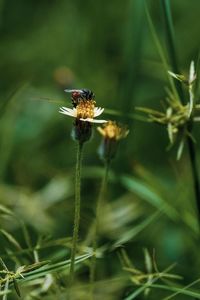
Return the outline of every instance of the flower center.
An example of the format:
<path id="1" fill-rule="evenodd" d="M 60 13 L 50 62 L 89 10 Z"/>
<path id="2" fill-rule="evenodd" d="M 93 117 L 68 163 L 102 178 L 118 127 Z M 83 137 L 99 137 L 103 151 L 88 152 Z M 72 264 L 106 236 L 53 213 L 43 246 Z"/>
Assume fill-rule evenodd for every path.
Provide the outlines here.
<path id="1" fill-rule="evenodd" d="M 129 131 L 125 126 L 120 125 L 113 121 L 109 121 L 106 123 L 101 127 L 99 127 L 97 128 L 101 135 L 106 139 L 116 140 L 117 141 L 121 139 L 126 137 Z"/>
<path id="2" fill-rule="evenodd" d="M 118 129 L 116 125 L 112 123 L 109 124 L 104 128 L 105 134 L 108 138 L 113 139 L 111 138 L 116 138 L 118 134 Z"/>
<path id="3" fill-rule="evenodd" d="M 95 104 L 96 102 L 92 100 L 81 100 L 77 106 L 76 108 L 77 110 L 77 117 L 78 119 L 82 118 L 85 119 L 90 118 L 94 118 L 94 112 Z"/>

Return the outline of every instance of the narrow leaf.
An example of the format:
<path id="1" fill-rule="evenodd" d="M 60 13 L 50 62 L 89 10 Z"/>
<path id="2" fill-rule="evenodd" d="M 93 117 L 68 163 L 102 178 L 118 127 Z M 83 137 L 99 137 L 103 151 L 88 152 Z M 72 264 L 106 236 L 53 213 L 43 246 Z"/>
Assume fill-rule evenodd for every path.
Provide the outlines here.
<path id="1" fill-rule="evenodd" d="M 13 282 L 15 290 L 18 296 L 21 297 L 21 295 L 19 287 L 16 279 L 14 278 L 13 277 Z"/>
<path id="2" fill-rule="evenodd" d="M 22 250 L 22 248 L 18 242 L 11 234 L 6 231 L 2 229 L 0 231 L 11 244 L 15 246 L 16 249 L 21 250 Z"/>

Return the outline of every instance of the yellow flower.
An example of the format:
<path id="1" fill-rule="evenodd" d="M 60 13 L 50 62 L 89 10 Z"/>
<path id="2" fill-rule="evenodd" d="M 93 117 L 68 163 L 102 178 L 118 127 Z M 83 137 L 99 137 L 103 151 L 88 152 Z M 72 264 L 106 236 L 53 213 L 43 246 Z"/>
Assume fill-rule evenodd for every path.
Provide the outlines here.
<path id="1" fill-rule="evenodd" d="M 114 121 L 109 121 L 102 126 L 103 127 L 98 127 L 97 129 L 102 136 L 106 139 L 113 139 L 117 141 L 124 138 L 128 135 L 129 131 L 126 127 L 121 125 Z"/>
<path id="2" fill-rule="evenodd" d="M 117 151 L 118 145 L 120 140 L 124 138 L 128 135 L 129 131 L 126 126 L 121 125 L 114 121 L 108 121 L 108 122 L 97 128 L 98 132 L 103 136 L 103 139 L 98 151 L 101 158 L 102 159 L 107 162 L 111 161 L 115 156 Z"/>

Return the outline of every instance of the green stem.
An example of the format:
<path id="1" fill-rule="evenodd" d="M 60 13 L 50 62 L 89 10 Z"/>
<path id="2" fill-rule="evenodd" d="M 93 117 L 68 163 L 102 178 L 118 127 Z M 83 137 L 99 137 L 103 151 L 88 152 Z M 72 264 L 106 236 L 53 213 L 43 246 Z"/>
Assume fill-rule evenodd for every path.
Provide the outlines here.
<path id="1" fill-rule="evenodd" d="M 80 212 L 81 196 L 80 191 L 81 171 L 81 167 L 82 155 L 83 143 L 78 143 L 77 153 L 76 162 L 75 184 L 75 207 L 74 222 L 73 235 L 72 246 L 71 255 L 70 274 L 70 286 L 73 282 L 74 278 L 74 272 L 75 260 L 77 245 L 79 231 L 80 217 Z"/>
<path id="2" fill-rule="evenodd" d="M 194 191 L 195 191 L 196 202 L 198 217 L 199 223 L 200 221 L 200 190 L 199 177 L 197 165 L 196 153 L 194 145 L 194 143 L 189 136 L 187 139 L 189 156 L 190 158 L 192 172 L 193 180 Z M 188 124 L 188 130 L 191 134 L 192 130 L 192 125 L 194 124 Z"/>
<path id="3" fill-rule="evenodd" d="M 166 37 L 169 55 L 170 61 L 173 68 L 173 72 L 179 74 L 180 74 L 177 61 L 177 58 L 175 46 L 175 36 L 173 28 L 173 23 L 172 18 L 170 5 L 170 1 L 168 0 L 161 0 L 161 4 L 163 9 L 164 19 L 166 33 Z M 177 80 L 175 80 L 175 85 L 180 98 L 183 103 L 184 95 L 182 87 L 181 82 Z"/>
<path id="4" fill-rule="evenodd" d="M 94 236 L 92 245 L 93 251 L 93 255 L 91 260 L 90 273 L 91 295 L 91 298 L 94 299 L 94 287 L 96 268 L 96 253 L 98 245 L 98 239 L 99 227 L 101 210 L 105 201 L 106 188 L 107 186 L 108 176 L 110 164 L 110 161 L 106 161 L 105 164 L 104 175 L 102 179 L 99 195 L 97 200 L 96 209 L 96 217 L 94 225 Z"/>
<path id="5" fill-rule="evenodd" d="M 168 46 L 169 54 L 172 66 L 174 72 L 179 74 L 179 72 L 176 53 L 175 48 L 175 42 L 172 19 L 170 5 L 170 1 L 168 0 L 161 0 L 161 3 L 163 8 L 165 25 L 166 29 L 166 35 Z M 198 215 L 198 219 L 200 222 L 200 184 L 198 170 L 197 166 L 196 153 L 195 149 L 194 144 L 190 137 L 189 136 L 187 137 L 188 151 L 191 165 L 191 169 L 192 173 L 194 189 L 196 201 Z M 181 83 L 177 81 L 177 90 L 182 103 L 184 103 L 184 96 L 183 89 Z M 191 121 L 187 125 L 187 129 L 190 135 L 191 134 L 192 134 L 193 125 Z"/>

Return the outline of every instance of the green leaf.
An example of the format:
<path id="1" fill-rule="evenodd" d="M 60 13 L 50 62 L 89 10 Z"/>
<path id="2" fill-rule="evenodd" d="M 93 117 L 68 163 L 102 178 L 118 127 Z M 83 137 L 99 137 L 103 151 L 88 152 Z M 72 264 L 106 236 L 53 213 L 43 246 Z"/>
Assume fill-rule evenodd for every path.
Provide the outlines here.
<path id="1" fill-rule="evenodd" d="M 148 249 L 145 248 L 144 250 L 145 264 L 147 272 L 150 273 L 152 272 L 152 267 L 153 269 L 152 264 L 152 260 L 149 253 Z"/>
<path id="2" fill-rule="evenodd" d="M 12 211 L 6 207 L 4 205 L 0 204 L 0 213 L 11 216 L 15 217 L 14 216 L 14 215 Z"/>
<path id="3" fill-rule="evenodd" d="M 161 215 L 160 212 L 156 212 L 153 214 L 138 225 L 134 226 L 134 227 L 127 231 L 117 240 L 113 246 L 114 247 L 118 247 L 120 245 L 124 244 L 129 241 L 131 240 L 147 227 L 153 222 L 158 219 L 159 216 Z"/>
<path id="4" fill-rule="evenodd" d="M 166 73 L 174 95 L 175 99 L 179 99 L 179 95 L 178 94 L 175 86 L 174 83 L 173 79 L 171 77 L 168 72 L 169 68 L 168 62 L 167 61 L 166 56 L 160 42 L 156 32 L 155 27 L 154 25 L 151 17 L 147 6 L 144 8 L 146 9 L 146 13 L 147 19 L 149 26 L 154 42 L 156 46 L 162 62 L 164 67 L 164 69 Z"/>
<path id="5" fill-rule="evenodd" d="M 151 287 L 153 288 L 165 290 L 172 291 L 176 292 L 176 296 L 178 294 L 186 295 L 193 298 L 200 299 L 200 293 L 190 290 L 186 290 L 185 288 L 179 288 L 172 286 L 163 285 L 159 284 L 152 284 Z M 170 299 L 171 296 L 167 297 L 166 296 L 165 300 Z M 198 280 L 199 282 L 200 280 L 200 279 Z"/>
<path id="6" fill-rule="evenodd" d="M 169 56 L 173 70 L 174 73 L 179 73 L 179 69 L 178 67 L 176 51 L 175 46 L 175 36 L 173 23 L 170 5 L 170 1 L 168 0 L 161 0 L 161 4 L 163 9 L 163 18 L 165 27 L 166 35 L 166 41 L 167 43 Z M 184 99 L 184 95 L 181 83 L 176 81 L 175 84 L 177 93 L 176 94 L 182 103 L 183 101 L 184 103 L 183 97 Z"/>
<path id="7" fill-rule="evenodd" d="M 4 292 L 3 295 L 3 296 L 2 300 L 7 300 L 8 289 L 9 285 L 9 279 L 7 279 L 5 284 L 3 292 Z"/>
<path id="8" fill-rule="evenodd" d="M 159 211 L 163 211 L 164 212 L 172 219 L 176 219 L 178 215 L 175 209 L 171 206 L 158 194 L 147 184 L 141 180 L 136 178 L 125 175 L 124 174 L 121 178 L 121 180 L 122 184 L 130 191 L 134 193 L 142 199 L 158 209 Z"/>
<path id="9" fill-rule="evenodd" d="M 12 290 L 7 289 L 3 291 L 0 291 L 0 296 L 6 295 L 12 292 L 10 291 Z M 3 300 L 3 299 L 2 298 L 2 300 Z"/>
<path id="10" fill-rule="evenodd" d="M 41 267 L 41 268 L 31 271 L 30 272 L 26 271 L 22 273 L 24 278 L 23 279 L 21 278 L 17 279 L 21 282 L 30 281 L 38 278 L 46 276 L 47 274 L 56 272 L 66 270 L 68 271 L 70 267 L 70 260 L 66 260 L 61 262 L 55 263 L 50 263 L 47 265 Z M 78 264 L 86 260 L 92 256 L 92 254 L 87 254 L 80 256 L 76 257 L 75 264 Z"/>
<path id="11" fill-rule="evenodd" d="M 156 279 L 155 277 L 152 281 L 152 284 L 151 285 L 147 284 L 145 284 L 140 287 L 135 291 L 128 296 L 123 299 L 125 300 L 131 300 L 135 299 L 138 295 L 145 291 L 145 289 L 149 287 L 150 286 L 160 278 L 158 276 Z M 165 273 L 171 270 L 174 266 L 174 264 L 165 269 L 162 273 Z"/>
<path id="12" fill-rule="evenodd" d="M 187 82 L 186 78 L 185 77 L 185 76 L 178 74 L 173 73 L 172 71 L 168 71 L 169 74 L 174 78 L 180 81 L 181 82 Z"/>
<path id="13" fill-rule="evenodd" d="M 192 291 L 187 291 L 185 290 L 195 285 L 200 282 L 200 279 L 198 279 L 194 281 L 187 285 L 182 288 L 174 288 L 177 289 L 173 294 L 169 296 L 164 298 L 163 300 L 168 300 L 173 298 L 179 294 L 183 294 L 184 292 L 185 291 L 190 293 L 190 296 L 192 292 L 192 296 L 194 292 Z M 199 299 L 198 296 L 193 296 L 196 298 L 194 299 Z M 200 294 L 199 295 L 200 297 Z"/>
<path id="14" fill-rule="evenodd" d="M 13 282 L 15 290 L 18 296 L 21 297 L 21 295 L 19 287 L 17 282 L 15 278 L 13 278 Z"/>
<path id="15" fill-rule="evenodd" d="M 177 151 L 177 160 L 180 160 L 181 156 L 183 152 L 185 142 L 184 138 L 183 138 L 180 143 Z"/>
<path id="16" fill-rule="evenodd" d="M 22 250 L 22 248 L 18 242 L 11 234 L 6 231 L 2 229 L 0 231 L 12 245 L 14 245 L 17 250 Z"/>

